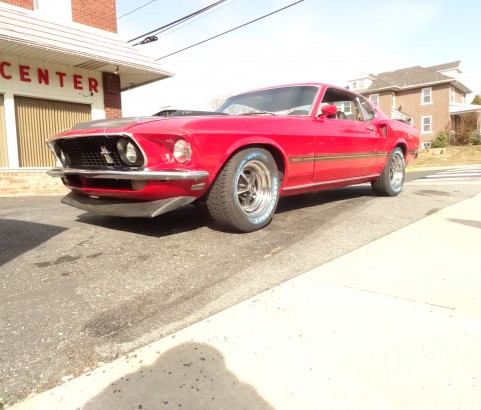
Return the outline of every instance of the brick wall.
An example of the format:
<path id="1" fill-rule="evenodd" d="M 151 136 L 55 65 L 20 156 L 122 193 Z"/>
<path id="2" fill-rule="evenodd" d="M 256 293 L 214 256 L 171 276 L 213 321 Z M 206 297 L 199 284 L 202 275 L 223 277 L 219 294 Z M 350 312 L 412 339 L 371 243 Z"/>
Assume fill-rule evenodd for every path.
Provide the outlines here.
<path id="1" fill-rule="evenodd" d="M 116 2 L 115 0 L 72 0 L 72 18 L 74 22 L 112 32 L 117 33 Z"/>
<path id="2" fill-rule="evenodd" d="M 396 107 L 402 106 L 402 113 L 413 118 L 413 125 L 420 130 L 422 141 L 431 141 L 435 138 L 437 133 L 441 131 L 445 131 L 450 125 L 449 105 L 450 97 L 450 84 L 432 86 L 432 103 L 421 105 L 421 88 L 403 91 L 396 93 Z M 423 116 L 432 116 L 432 132 L 428 134 L 421 133 L 422 127 L 421 121 Z"/>
<path id="3" fill-rule="evenodd" d="M 122 105 L 121 100 L 120 81 L 120 77 L 114 73 L 110 73 L 104 72 L 102 75 L 104 94 L 104 100 L 105 114 L 106 118 L 118 118 L 122 116 Z"/>
<path id="4" fill-rule="evenodd" d="M 391 116 L 392 100 L 392 92 L 390 91 L 379 92 L 379 107 L 386 115 Z"/>
<path id="5" fill-rule="evenodd" d="M 69 190 L 65 188 L 60 178 L 54 178 L 47 175 L 45 170 L 33 171 L 13 170 L 11 171 L 0 171 L 0 197 L 34 196 L 57 195 L 65 195 Z"/>
<path id="6" fill-rule="evenodd" d="M 3 0 L 0 2 L 4 3 L 19 7 L 25 8 L 26 9 L 33 10 L 34 8 L 34 0 Z"/>

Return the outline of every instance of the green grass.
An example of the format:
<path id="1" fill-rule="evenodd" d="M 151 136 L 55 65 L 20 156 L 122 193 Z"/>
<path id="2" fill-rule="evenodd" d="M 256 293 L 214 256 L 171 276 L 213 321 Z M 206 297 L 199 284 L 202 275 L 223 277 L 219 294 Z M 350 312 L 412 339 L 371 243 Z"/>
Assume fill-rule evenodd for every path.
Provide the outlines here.
<path id="1" fill-rule="evenodd" d="M 473 146 L 449 146 L 445 148 L 443 153 L 438 153 L 434 150 L 422 150 L 419 155 L 418 158 L 410 163 L 407 168 L 408 171 L 417 170 L 430 167 L 457 166 L 462 165 L 481 164 L 481 145 L 477 145 Z"/>

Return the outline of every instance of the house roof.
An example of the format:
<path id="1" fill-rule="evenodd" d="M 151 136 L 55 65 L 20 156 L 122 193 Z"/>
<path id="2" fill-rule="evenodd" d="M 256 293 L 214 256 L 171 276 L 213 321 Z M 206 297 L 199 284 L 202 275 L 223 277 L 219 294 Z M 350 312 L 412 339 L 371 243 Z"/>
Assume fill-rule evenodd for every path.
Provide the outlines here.
<path id="1" fill-rule="evenodd" d="M 460 64 L 454 65 L 458 62 L 454 62 L 426 68 L 419 65 L 388 72 L 381 73 L 377 75 L 371 75 L 374 79 L 373 83 L 364 91 L 370 93 L 383 90 L 392 90 L 396 91 L 427 86 L 431 86 L 437 84 L 450 83 L 466 94 L 471 92 L 471 90 L 454 78 L 438 72 L 438 70 L 445 70 L 451 68 L 455 68 Z"/>
<path id="2" fill-rule="evenodd" d="M 435 71 L 441 71 L 455 69 L 459 69 L 459 68 L 461 61 L 462 60 L 458 60 L 456 61 L 432 66 L 426 67 L 427 69 Z"/>
<path id="3" fill-rule="evenodd" d="M 37 18 L 29 9 L 24 11 L 13 7 L 2 6 L 0 8 L 0 53 L 8 54 L 66 65 L 91 70 L 120 73 L 121 89 L 125 90 L 173 76 L 173 74 L 163 69 L 161 65 L 121 39 L 117 34 L 111 33 L 74 23 L 61 24 Z"/>

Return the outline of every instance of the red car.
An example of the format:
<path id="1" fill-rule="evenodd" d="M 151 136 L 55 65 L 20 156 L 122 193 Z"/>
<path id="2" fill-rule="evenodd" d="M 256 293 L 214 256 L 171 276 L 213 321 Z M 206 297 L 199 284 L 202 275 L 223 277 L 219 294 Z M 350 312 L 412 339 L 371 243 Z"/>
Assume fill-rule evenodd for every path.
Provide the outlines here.
<path id="1" fill-rule="evenodd" d="M 218 226 L 231 231 L 250 232 L 266 226 L 274 215 L 279 197 L 369 182 L 377 195 L 394 196 L 402 191 L 406 164 L 418 155 L 419 135 L 416 129 L 398 120 L 391 119 L 361 96 L 343 88 L 317 83 L 309 83 L 269 88 L 232 96 L 213 112 L 179 111 L 162 112 L 153 117 L 110 119 L 83 123 L 50 139 L 48 144 L 63 167 L 49 170 L 49 175 L 60 178 L 71 191 L 61 202 L 87 211 L 104 215 L 127 217 L 153 217 L 190 203 L 205 203 L 211 216 Z"/>

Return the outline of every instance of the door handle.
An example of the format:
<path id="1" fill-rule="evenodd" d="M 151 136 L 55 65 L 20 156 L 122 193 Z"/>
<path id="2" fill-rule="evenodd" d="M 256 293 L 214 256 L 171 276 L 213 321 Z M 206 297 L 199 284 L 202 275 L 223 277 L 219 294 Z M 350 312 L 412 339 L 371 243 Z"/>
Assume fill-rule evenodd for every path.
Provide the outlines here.
<path id="1" fill-rule="evenodd" d="M 375 132 L 376 130 L 377 129 L 373 126 L 368 126 L 366 129 L 372 132 Z"/>

